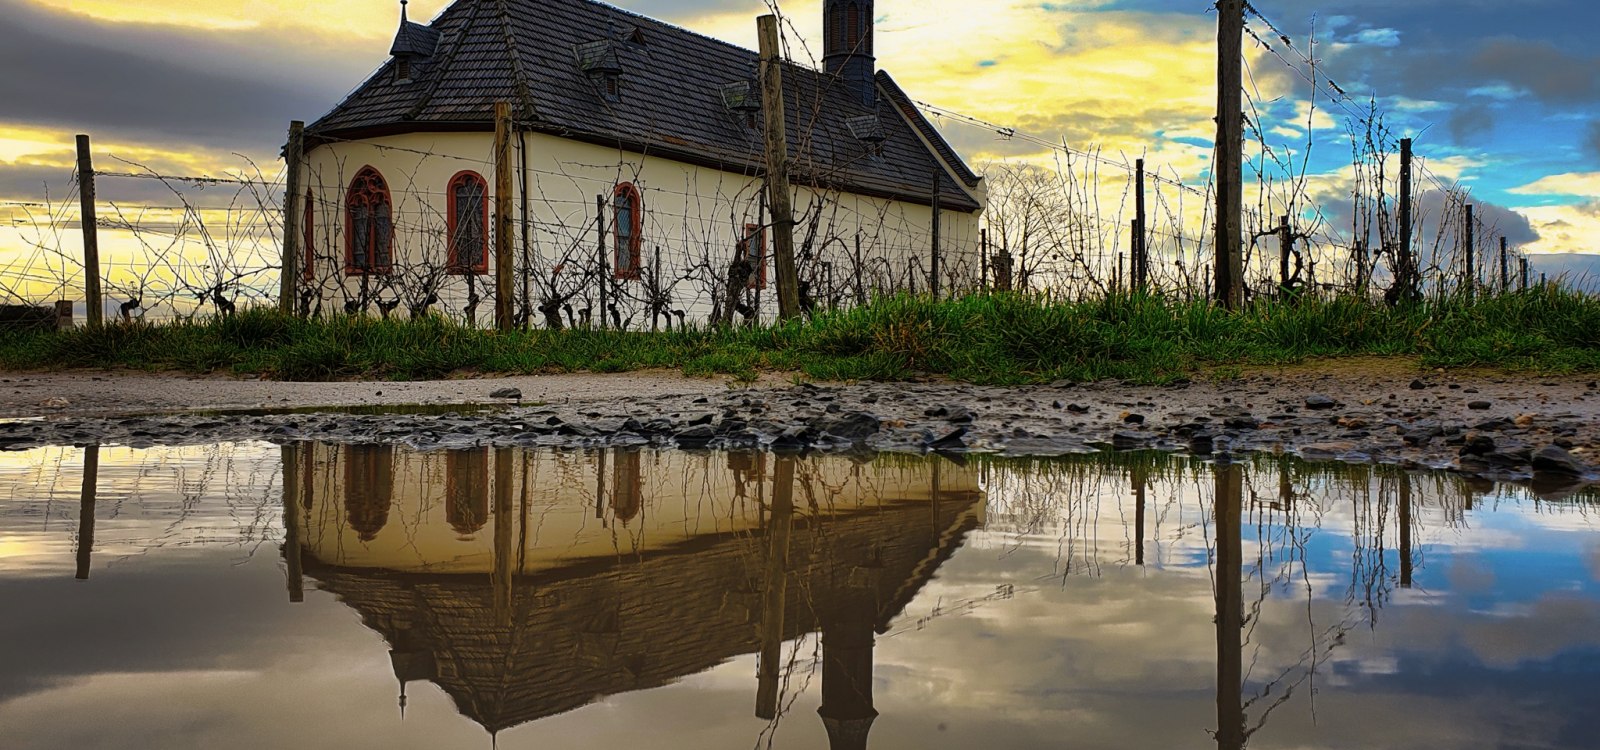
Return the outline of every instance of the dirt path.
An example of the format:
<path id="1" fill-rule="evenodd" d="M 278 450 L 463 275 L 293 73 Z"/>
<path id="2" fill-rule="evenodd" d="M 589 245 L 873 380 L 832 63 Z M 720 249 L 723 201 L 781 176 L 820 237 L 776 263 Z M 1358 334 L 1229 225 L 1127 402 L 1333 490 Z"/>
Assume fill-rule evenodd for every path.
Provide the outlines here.
<path id="1" fill-rule="evenodd" d="M 420 447 L 656 445 L 686 447 L 965 452 L 1056 455 L 1108 448 L 1183 451 L 1202 454 L 1291 454 L 1313 459 L 1428 466 L 1506 480 L 1563 475 L 1562 488 L 1600 479 L 1600 385 L 1591 378 L 1518 376 L 1489 372 L 1424 372 L 1408 360 L 1366 359 L 1249 370 L 1237 377 L 1156 388 L 1110 383 L 1004 388 L 945 383 L 795 385 L 792 377 L 773 375 L 753 384 L 732 384 L 723 379 L 687 379 L 675 374 L 574 375 L 411 383 L 304 384 L 123 374 L 41 374 L 0 376 L 0 415 L 45 419 L 0 425 L 0 447 L 18 448 L 57 443 L 96 442 L 143 444 L 250 439 L 401 442 Z M 291 414 L 193 415 L 193 410 L 258 410 L 511 403 L 490 412 L 446 415 Z M 491 396 L 503 387 L 521 390 L 521 403 Z"/>
<path id="2" fill-rule="evenodd" d="M 360 382 L 298 383 L 216 377 L 193 377 L 126 372 L 0 373 L 0 417 L 83 416 L 259 409 L 296 409 L 329 407 L 463 405 L 506 402 L 489 394 L 502 388 L 520 389 L 524 402 L 563 403 L 571 400 L 648 399 L 691 394 L 702 395 L 725 391 L 726 378 L 689 379 L 671 371 L 618 374 L 584 374 L 410 382 Z M 770 375 L 768 383 L 787 382 Z"/>

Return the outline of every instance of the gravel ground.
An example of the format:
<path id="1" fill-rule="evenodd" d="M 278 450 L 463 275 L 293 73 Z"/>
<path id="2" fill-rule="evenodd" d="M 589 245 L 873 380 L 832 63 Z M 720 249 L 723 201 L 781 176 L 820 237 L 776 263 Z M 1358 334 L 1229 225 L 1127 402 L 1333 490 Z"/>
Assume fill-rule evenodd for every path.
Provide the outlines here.
<path id="1" fill-rule="evenodd" d="M 657 445 L 690 448 L 744 448 L 1059 455 L 1104 450 L 1156 449 L 1210 455 L 1253 453 L 1292 454 L 1315 460 L 1370 462 L 1445 469 L 1502 480 L 1529 480 L 1548 494 L 1566 493 L 1600 479 L 1600 388 L 1588 378 L 1531 378 L 1490 373 L 1424 372 L 1402 360 L 1347 360 L 1252 372 L 1229 380 L 1153 388 L 1114 383 L 1001 388 L 942 383 L 805 385 L 774 375 L 750 385 L 667 374 L 577 375 L 426 382 L 309 384 L 124 374 L 14 374 L 0 379 L 0 413 L 18 418 L 0 426 L 0 448 L 13 450 L 49 444 L 115 443 L 138 446 L 232 440 L 390 442 L 420 447 Z M 381 406 L 401 413 L 370 413 Z"/>

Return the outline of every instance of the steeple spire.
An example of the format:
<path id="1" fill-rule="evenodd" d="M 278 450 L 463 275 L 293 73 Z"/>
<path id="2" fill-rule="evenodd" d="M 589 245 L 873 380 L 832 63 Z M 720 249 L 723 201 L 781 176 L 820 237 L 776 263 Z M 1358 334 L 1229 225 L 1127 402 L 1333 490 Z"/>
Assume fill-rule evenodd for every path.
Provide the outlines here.
<path id="1" fill-rule="evenodd" d="M 408 22 L 407 9 L 409 0 L 400 0 L 400 4 L 402 13 L 402 23 Z"/>

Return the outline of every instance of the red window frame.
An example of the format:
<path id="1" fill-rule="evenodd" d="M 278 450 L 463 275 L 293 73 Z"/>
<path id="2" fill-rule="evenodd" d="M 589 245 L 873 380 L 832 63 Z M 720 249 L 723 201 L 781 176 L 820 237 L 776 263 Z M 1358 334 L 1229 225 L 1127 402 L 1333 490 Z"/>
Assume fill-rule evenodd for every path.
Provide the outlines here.
<path id="1" fill-rule="evenodd" d="M 755 289 L 766 289 L 768 284 L 768 252 L 767 233 L 762 226 L 754 224 L 745 224 L 743 237 L 738 244 L 738 251 L 742 257 L 754 260 L 755 274 L 748 284 L 748 288 Z M 753 237 L 756 241 L 756 253 L 753 257 L 750 252 L 750 243 Z"/>
<path id="2" fill-rule="evenodd" d="M 643 206 L 640 191 L 631 183 L 620 183 L 614 190 L 612 203 L 613 245 L 612 257 L 614 278 L 636 280 L 641 278 Z M 629 235 L 627 239 L 628 266 L 625 270 L 621 263 L 624 239 L 619 214 L 621 204 L 618 198 L 627 197 L 631 207 L 629 219 Z"/>
<path id="3" fill-rule="evenodd" d="M 376 275 L 386 275 L 392 272 L 393 262 L 394 230 L 392 198 L 386 181 L 378 170 L 370 166 L 364 166 L 355 176 L 345 197 L 345 272 L 347 276 Z M 364 268 L 356 265 L 355 242 L 356 209 L 364 204 L 370 206 L 382 206 L 388 213 L 389 225 L 386 246 L 380 249 L 373 240 L 368 248 L 369 265 Z"/>
<path id="4" fill-rule="evenodd" d="M 487 274 L 489 266 L 489 193 L 487 180 L 480 174 L 469 170 L 457 173 L 448 183 L 447 191 L 448 195 L 447 218 L 449 244 L 448 257 L 448 272 L 453 275 L 480 274 Z M 469 267 L 459 260 L 457 237 L 459 216 L 457 209 L 457 191 L 464 183 L 476 183 L 482 194 L 481 230 L 480 235 L 481 245 L 478 263 Z"/>
<path id="5" fill-rule="evenodd" d="M 315 242 L 315 227 L 314 223 L 315 215 L 314 196 L 312 191 L 308 188 L 304 197 L 302 235 L 303 253 L 301 274 L 304 281 L 309 282 L 315 281 L 315 265 L 316 261 Z"/>

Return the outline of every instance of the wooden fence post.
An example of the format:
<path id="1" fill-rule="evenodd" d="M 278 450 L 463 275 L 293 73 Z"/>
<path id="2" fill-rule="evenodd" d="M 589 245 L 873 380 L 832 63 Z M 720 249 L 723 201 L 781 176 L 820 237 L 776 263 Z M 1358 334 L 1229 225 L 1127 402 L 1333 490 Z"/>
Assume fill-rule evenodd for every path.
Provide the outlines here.
<path id="1" fill-rule="evenodd" d="M 514 329 L 514 270 L 513 245 L 514 223 L 512 197 L 513 176 L 510 143 L 511 127 L 511 104 L 507 101 L 498 101 L 495 106 L 495 271 L 496 279 L 495 318 L 497 330 L 508 331 Z"/>
<path id="2" fill-rule="evenodd" d="M 1280 296 L 1287 297 L 1290 291 L 1290 263 L 1293 241 L 1289 215 L 1281 216 L 1278 233 L 1279 245 Z"/>
<path id="3" fill-rule="evenodd" d="M 1134 290 L 1140 293 L 1145 292 L 1148 278 L 1147 241 L 1146 225 L 1147 219 L 1145 185 L 1145 159 L 1137 159 L 1136 164 L 1135 205 L 1136 215 L 1133 225 L 1133 242 L 1132 246 Z"/>
<path id="4" fill-rule="evenodd" d="M 92 328 L 99 327 L 103 324 L 103 307 L 95 204 L 96 198 L 95 175 L 92 159 L 89 136 L 81 134 L 76 137 L 77 147 L 84 262 L 87 325 Z"/>
<path id="5" fill-rule="evenodd" d="M 96 497 L 99 460 L 99 444 L 93 444 L 84 449 L 80 502 L 78 546 L 76 553 L 76 570 L 75 579 L 80 580 L 89 580 L 94 542 Z"/>
<path id="6" fill-rule="evenodd" d="M 940 294 L 941 253 L 942 195 L 939 167 L 935 167 L 932 186 L 930 203 L 932 219 L 930 274 L 929 286 L 931 299 L 938 301 Z"/>
<path id="7" fill-rule="evenodd" d="M 1216 297 L 1227 309 L 1236 310 L 1243 306 L 1243 42 L 1245 0 L 1219 0 L 1218 69 L 1218 104 L 1215 177 L 1217 181 L 1217 209 L 1215 251 L 1215 275 Z"/>
<path id="8" fill-rule="evenodd" d="M 1469 297 L 1474 295 L 1477 286 L 1476 265 L 1476 241 L 1475 208 L 1472 204 L 1466 204 L 1464 263 L 1464 271 L 1463 288 Z"/>
<path id="9" fill-rule="evenodd" d="M 1500 283 L 1499 287 L 1502 294 L 1510 291 L 1510 282 L 1508 246 L 1508 238 L 1502 236 L 1500 239 L 1500 254 L 1499 258 L 1500 274 Z"/>
<path id="10" fill-rule="evenodd" d="M 1400 299 L 1408 301 L 1414 300 L 1417 293 L 1416 264 L 1413 255 L 1413 208 L 1412 201 L 1413 185 L 1413 142 L 1410 138 L 1401 140 L 1401 158 L 1399 222 L 1400 244 L 1399 258 L 1397 264 L 1395 284 L 1398 290 Z"/>
<path id="11" fill-rule="evenodd" d="M 290 125 L 285 153 L 286 176 L 286 192 L 284 202 L 283 232 L 279 311 L 286 315 L 295 313 L 301 269 L 302 241 L 302 218 L 306 209 L 298 204 L 305 199 L 300 194 L 300 184 L 304 158 L 304 121 L 293 121 Z"/>
<path id="12" fill-rule="evenodd" d="M 768 193 L 774 237 L 774 255 L 780 320 L 789 320 L 801 314 L 793 233 L 792 200 L 788 171 L 786 116 L 782 79 L 782 60 L 777 16 L 765 15 L 758 18 L 763 105 L 765 124 Z"/>
<path id="13" fill-rule="evenodd" d="M 596 231 L 599 262 L 599 305 L 601 309 L 597 311 L 599 319 L 599 328 L 604 331 L 607 327 L 609 279 L 610 273 L 609 261 L 607 257 L 604 215 L 605 217 L 606 200 L 604 195 L 596 195 Z"/>
<path id="14" fill-rule="evenodd" d="M 989 267 L 989 255 L 990 251 L 989 242 L 989 229 L 987 227 L 980 229 L 980 277 L 979 292 L 988 292 Z"/>

